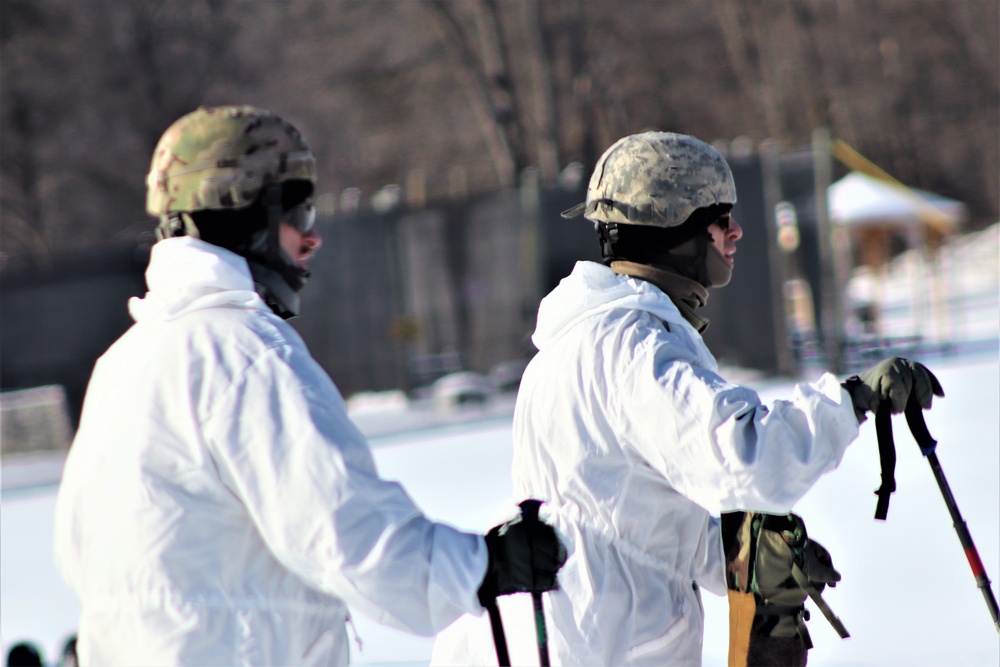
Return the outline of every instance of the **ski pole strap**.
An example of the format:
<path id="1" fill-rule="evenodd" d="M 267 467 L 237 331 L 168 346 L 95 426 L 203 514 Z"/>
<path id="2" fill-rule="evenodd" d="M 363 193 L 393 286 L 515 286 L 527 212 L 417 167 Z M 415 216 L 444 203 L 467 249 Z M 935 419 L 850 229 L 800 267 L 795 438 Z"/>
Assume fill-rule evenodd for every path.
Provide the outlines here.
<path id="1" fill-rule="evenodd" d="M 875 520 L 886 520 L 890 496 L 896 489 L 894 474 L 896 462 L 896 454 L 891 421 L 891 410 L 888 402 L 883 402 L 879 407 L 875 417 L 875 421 L 881 467 L 881 485 L 875 492 L 878 498 L 875 514 Z"/>
<path id="2" fill-rule="evenodd" d="M 888 404 L 883 402 L 876 413 L 875 422 L 878 441 L 881 467 L 881 485 L 875 492 L 878 497 L 875 520 L 886 520 L 890 496 L 896 489 L 894 475 L 896 455 L 891 419 L 891 412 Z M 911 433 L 921 450 L 922 455 L 926 457 L 935 451 L 937 442 L 930 434 L 926 424 L 921 406 L 915 399 L 911 398 L 905 407 L 904 414 Z"/>
<path id="3" fill-rule="evenodd" d="M 930 434 L 923 416 L 923 410 L 917 401 L 912 398 L 907 404 L 904 411 L 905 417 L 911 433 L 921 450 L 922 454 L 926 457 L 935 451 L 937 442 Z"/>

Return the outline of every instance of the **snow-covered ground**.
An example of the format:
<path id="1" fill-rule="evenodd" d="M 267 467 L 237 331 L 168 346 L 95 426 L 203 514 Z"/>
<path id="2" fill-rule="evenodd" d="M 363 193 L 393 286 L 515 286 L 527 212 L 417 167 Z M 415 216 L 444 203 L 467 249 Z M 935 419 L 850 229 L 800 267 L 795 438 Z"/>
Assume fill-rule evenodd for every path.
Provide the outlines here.
<path id="1" fill-rule="evenodd" d="M 896 475 L 898 490 L 892 497 L 887 522 L 875 522 L 873 489 L 879 485 L 879 459 L 873 423 L 867 423 L 839 469 L 821 480 L 797 506 L 811 535 L 827 547 L 844 580 L 823 595 L 853 635 L 841 641 L 815 607 L 809 625 L 815 645 L 809 665 L 1000 665 L 1000 642 L 932 474 L 900 420 L 895 422 L 898 457 Z M 937 454 L 990 577 L 1000 582 L 1000 322 L 996 232 L 966 243 L 967 251 L 987 258 L 951 263 L 954 277 L 968 287 L 952 303 L 965 304 L 952 311 L 964 324 L 952 332 L 950 352 L 926 359 L 948 393 L 926 414 L 930 431 L 940 442 Z M 369 432 L 377 464 L 384 477 L 400 480 L 429 516 L 467 530 L 485 531 L 510 504 L 511 401 L 501 398 L 488 405 L 462 408 L 442 418 L 389 400 L 370 399 L 356 403 L 356 419 Z M 61 458 L 4 459 L 0 503 L 0 642 L 4 656 L 15 641 L 33 640 L 53 665 L 66 638 L 75 631 L 79 604 L 55 572 L 52 555 L 52 518 Z M 412 637 L 357 617 L 355 623 L 364 648 L 352 656 L 354 664 L 427 665 L 434 638 Z M 728 621 L 725 599 L 706 595 L 705 665 L 726 664 Z M 916 320 L 901 299 L 885 300 L 900 305 L 886 311 L 886 320 L 901 329 Z M 769 380 L 757 385 L 765 401 L 789 396 L 792 382 Z"/>

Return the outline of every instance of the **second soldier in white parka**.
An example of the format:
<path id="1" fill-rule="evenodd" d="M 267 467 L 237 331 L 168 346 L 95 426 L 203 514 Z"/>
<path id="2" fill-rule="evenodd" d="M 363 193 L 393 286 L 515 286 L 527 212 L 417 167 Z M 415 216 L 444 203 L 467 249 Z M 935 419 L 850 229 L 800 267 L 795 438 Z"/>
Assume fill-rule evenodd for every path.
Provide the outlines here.
<path id="1" fill-rule="evenodd" d="M 604 263 L 581 261 L 541 303 L 532 340 L 538 349 L 521 382 L 514 421 L 514 495 L 540 498 L 569 547 L 569 559 L 560 574 L 560 590 L 545 596 L 552 663 L 580 665 L 701 664 L 704 621 L 699 588 L 726 595 L 719 515 L 745 509 L 784 514 L 822 475 L 836 468 L 859 430 L 859 420 L 891 386 L 905 398 L 917 383 L 922 401 L 929 401 L 930 384 L 921 366 L 903 360 L 887 365 L 895 374 L 872 375 L 845 388 L 832 374 L 796 386 L 790 398 L 764 405 L 754 390 L 725 380 L 700 334 L 708 322 L 697 313 L 708 297 L 708 288 L 726 286 L 732 275 L 736 245 L 744 232 L 730 213 L 737 195 L 730 168 L 721 154 L 695 137 L 661 131 L 623 137 L 602 155 L 590 180 L 586 202 L 563 214 L 568 218 L 583 213 L 599 232 Z M 484 622 L 464 618 L 438 638 L 432 664 L 495 664 Z M 537 664 L 531 625 L 510 631 L 513 663 Z M 525 613 L 504 613 L 508 626 Z"/>

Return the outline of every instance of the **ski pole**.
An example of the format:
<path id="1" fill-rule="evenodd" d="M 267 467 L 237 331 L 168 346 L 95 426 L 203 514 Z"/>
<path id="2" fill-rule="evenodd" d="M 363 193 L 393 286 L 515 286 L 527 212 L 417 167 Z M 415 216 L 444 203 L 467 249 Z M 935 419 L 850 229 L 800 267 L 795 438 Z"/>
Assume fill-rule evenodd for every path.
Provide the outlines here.
<path id="1" fill-rule="evenodd" d="M 549 667 L 550 663 L 547 642 L 547 635 L 542 598 L 542 593 L 535 591 L 532 595 L 540 662 L 541 667 Z"/>
<path id="2" fill-rule="evenodd" d="M 1000 635 L 1000 618 L 997 601 L 990 587 L 990 582 L 978 552 L 974 544 L 966 523 L 960 513 L 935 452 L 937 442 L 928 431 L 919 403 L 911 397 L 904 411 L 907 422 L 913 436 L 930 465 L 952 519 L 961 544 L 976 580 L 978 586 L 981 590 L 992 617 L 995 627 Z"/>
<path id="3" fill-rule="evenodd" d="M 882 484 L 875 492 L 878 498 L 874 519 L 882 521 L 886 519 L 891 495 L 896 489 L 894 474 L 896 463 L 896 455 L 894 439 L 892 430 L 891 409 L 888 403 L 880 405 L 875 418 L 875 423 L 879 448 Z"/>
<path id="4" fill-rule="evenodd" d="M 496 653 L 497 655 L 499 667 L 510 667 L 510 659 L 501 617 L 495 598 L 486 607 L 489 615 Z"/>
<path id="5" fill-rule="evenodd" d="M 550 661 L 547 643 L 547 633 L 542 596 L 542 592 L 531 592 L 533 605 L 535 625 L 540 663 L 541 667 L 549 667 Z M 532 499 L 520 503 L 522 520 L 526 523 L 539 523 L 539 513 L 540 501 Z"/>

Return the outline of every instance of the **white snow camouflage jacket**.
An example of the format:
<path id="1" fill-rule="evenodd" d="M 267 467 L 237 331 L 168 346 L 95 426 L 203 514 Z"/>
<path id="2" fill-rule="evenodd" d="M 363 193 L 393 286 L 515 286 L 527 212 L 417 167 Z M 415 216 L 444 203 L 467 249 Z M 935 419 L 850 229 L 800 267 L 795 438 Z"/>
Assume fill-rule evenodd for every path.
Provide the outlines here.
<path id="1" fill-rule="evenodd" d="M 762 405 L 755 391 L 724 381 L 702 339 L 665 294 L 650 283 L 618 275 L 600 264 L 582 261 L 541 303 L 533 340 L 539 351 L 522 378 L 515 415 L 513 472 L 515 497 L 539 497 L 569 546 L 570 555 L 559 575 L 561 590 L 544 595 L 553 665 L 700 665 L 704 619 L 697 583 L 716 594 L 725 595 L 724 563 L 717 517 L 721 512 L 742 509 L 786 513 L 822 474 L 838 466 L 847 445 L 857 437 L 858 425 L 849 395 L 832 375 L 796 387 L 791 400 Z M 432 664 L 496 664 L 485 620 L 464 618 L 439 636 Z M 538 664 L 535 643 L 530 604 L 511 596 L 500 600 L 514 664 Z"/>
<path id="2" fill-rule="evenodd" d="M 349 421 L 341 395 L 290 325 L 274 315 L 254 291 L 246 261 L 237 255 L 190 237 L 157 242 L 147 272 L 148 295 L 129 304 L 136 323 L 98 360 L 88 389 L 81 423 L 68 458 L 57 501 L 55 547 L 57 565 L 82 602 L 78 648 L 83 665 L 327 665 L 348 663 L 347 605 L 386 625 L 429 636 L 465 612 L 481 613 L 476 594 L 488 564 L 484 539 L 427 521 L 399 484 L 380 480 L 364 437 Z"/>

